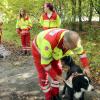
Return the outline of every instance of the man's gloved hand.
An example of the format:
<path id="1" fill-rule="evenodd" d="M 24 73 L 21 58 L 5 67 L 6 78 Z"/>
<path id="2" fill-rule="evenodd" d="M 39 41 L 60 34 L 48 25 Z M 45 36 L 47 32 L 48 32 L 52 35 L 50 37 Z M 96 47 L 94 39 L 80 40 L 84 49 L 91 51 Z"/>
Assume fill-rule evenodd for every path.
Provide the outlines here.
<path id="1" fill-rule="evenodd" d="M 59 82 L 62 83 L 65 81 L 63 77 L 57 75 L 55 79 Z"/>
<path id="2" fill-rule="evenodd" d="M 83 73 L 87 75 L 89 77 L 91 77 L 90 71 L 89 67 L 85 67 L 83 70 Z"/>

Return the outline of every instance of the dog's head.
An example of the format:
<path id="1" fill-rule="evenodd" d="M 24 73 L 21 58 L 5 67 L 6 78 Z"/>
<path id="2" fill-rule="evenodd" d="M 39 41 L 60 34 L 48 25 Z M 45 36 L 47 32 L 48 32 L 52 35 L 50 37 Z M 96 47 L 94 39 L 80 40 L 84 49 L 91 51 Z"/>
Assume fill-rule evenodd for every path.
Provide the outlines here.
<path id="1" fill-rule="evenodd" d="M 75 90 L 74 97 L 78 99 L 79 98 L 81 97 L 83 92 L 89 91 L 93 91 L 94 89 L 94 88 L 91 84 L 91 82 L 89 78 L 90 77 L 88 77 L 85 75 L 80 75 L 74 78 L 73 79 L 72 81 L 73 87 L 74 92 Z"/>
<path id="2" fill-rule="evenodd" d="M 91 86 L 91 82 L 89 78 L 90 77 L 88 77 L 85 75 L 79 75 L 75 77 L 72 79 L 72 82 L 74 90 L 78 92 L 79 91 L 84 91 L 82 92 L 88 91 L 92 91 L 94 89 L 92 85 Z"/>
<path id="3" fill-rule="evenodd" d="M 89 91 L 93 91 L 94 89 L 94 88 L 91 84 L 91 82 L 89 78 L 85 75 L 81 75 L 83 74 L 79 75 L 78 75 L 74 77 L 70 76 L 68 80 L 66 80 L 66 85 L 71 88 L 74 92 L 74 97 L 78 99 L 81 97 L 83 92 Z"/>

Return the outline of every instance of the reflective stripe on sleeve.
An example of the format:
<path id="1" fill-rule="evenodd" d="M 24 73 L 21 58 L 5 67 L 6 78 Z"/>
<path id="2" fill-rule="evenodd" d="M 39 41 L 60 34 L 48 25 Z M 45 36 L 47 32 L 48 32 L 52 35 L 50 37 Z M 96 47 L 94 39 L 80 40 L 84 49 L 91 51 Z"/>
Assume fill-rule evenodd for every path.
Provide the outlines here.
<path id="1" fill-rule="evenodd" d="M 41 91 L 45 92 L 43 93 L 46 93 L 50 91 L 50 88 L 46 89 Z"/>
<path id="2" fill-rule="evenodd" d="M 59 87 L 59 83 L 57 86 L 57 84 L 53 84 L 52 82 L 51 86 L 54 87 Z"/>
<path id="3" fill-rule="evenodd" d="M 52 81 L 51 86 L 54 87 L 59 87 L 59 82 L 57 81 Z"/>
<path id="4" fill-rule="evenodd" d="M 56 84 L 60 84 L 58 83 L 60 82 L 52 80 L 52 83 Z"/>

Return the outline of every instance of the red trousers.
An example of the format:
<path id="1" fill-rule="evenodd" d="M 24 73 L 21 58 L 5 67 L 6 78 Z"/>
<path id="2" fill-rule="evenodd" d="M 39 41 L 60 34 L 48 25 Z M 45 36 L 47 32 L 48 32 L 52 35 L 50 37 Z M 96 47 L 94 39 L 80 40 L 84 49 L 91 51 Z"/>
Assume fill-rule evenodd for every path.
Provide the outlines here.
<path id="1" fill-rule="evenodd" d="M 32 46 L 32 53 L 35 67 L 36 67 L 38 73 L 38 77 L 40 85 L 41 88 L 45 95 L 45 100 L 51 100 L 52 96 L 54 96 L 58 94 L 59 94 L 59 83 L 56 79 L 55 81 L 55 78 L 52 77 L 51 80 L 52 78 L 51 85 L 48 79 L 48 72 L 46 72 L 44 68 L 41 64 L 41 57 L 37 47 L 35 41 L 33 41 Z M 51 62 L 51 66 L 56 73 L 57 75 L 61 75 L 62 73 L 62 67 L 60 61 L 54 60 Z"/>
<path id="2" fill-rule="evenodd" d="M 29 33 L 22 35 L 21 36 L 22 49 L 25 50 L 30 50 L 31 49 L 30 46 L 30 31 Z"/>

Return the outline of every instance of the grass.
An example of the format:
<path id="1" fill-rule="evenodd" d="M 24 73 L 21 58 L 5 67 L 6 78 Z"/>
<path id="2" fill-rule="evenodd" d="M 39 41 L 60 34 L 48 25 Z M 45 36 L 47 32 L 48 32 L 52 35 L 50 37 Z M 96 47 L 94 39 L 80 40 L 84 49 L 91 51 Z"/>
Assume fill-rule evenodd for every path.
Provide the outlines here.
<path id="1" fill-rule="evenodd" d="M 90 65 L 95 68 L 96 67 L 100 67 L 100 59 L 99 61 L 100 57 L 100 30 L 98 26 L 100 25 L 97 23 L 95 23 L 91 26 L 86 26 L 88 27 L 87 30 L 87 34 L 86 34 L 82 36 L 81 37 L 83 41 L 83 45 L 85 49 L 86 51 L 87 49 L 87 53 L 90 60 Z"/>
<path id="2" fill-rule="evenodd" d="M 15 29 L 16 25 L 15 27 L 16 23 L 15 25 L 16 22 L 14 21 L 12 22 L 8 22 L 10 23 L 4 24 L 3 28 L 4 26 L 3 31 L 3 41 L 4 41 L 16 44 L 16 45 L 20 45 L 20 40 L 16 32 L 16 27 Z"/>

